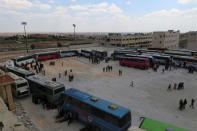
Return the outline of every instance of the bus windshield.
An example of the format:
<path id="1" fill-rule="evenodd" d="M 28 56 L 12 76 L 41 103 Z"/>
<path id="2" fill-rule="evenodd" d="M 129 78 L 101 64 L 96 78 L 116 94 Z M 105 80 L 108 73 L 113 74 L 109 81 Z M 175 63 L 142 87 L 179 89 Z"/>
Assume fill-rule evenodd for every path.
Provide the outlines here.
<path id="1" fill-rule="evenodd" d="M 54 91 L 55 93 L 56 94 L 65 90 L 65 87 L 60 87 L 62 88 L 59 88 Z"/>
<path id="2" fill-rule="evenodd" d="M 17 85 L 18 88 L 22 87 L 27 86 L 27 82 L 23 83 Z"/>

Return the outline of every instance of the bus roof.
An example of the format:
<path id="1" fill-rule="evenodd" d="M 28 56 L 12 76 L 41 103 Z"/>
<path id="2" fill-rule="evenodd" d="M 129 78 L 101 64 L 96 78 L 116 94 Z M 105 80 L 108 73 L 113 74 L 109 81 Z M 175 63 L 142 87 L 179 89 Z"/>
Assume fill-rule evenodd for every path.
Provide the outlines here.
<path id="1" fill-rule="evenodd" d="M 64 93 L 65 94 L 69 96 L 74 97 L 74 98 L 84 102 L 92 106 L 104 111 L 117 117 L 122 118 L 126 113 L 130 112 L 130 110 L 126 108 L 121 106 L 108 101 L 86 93 L 76 89 L 72 88 L 65 90 Z M 107 106 L 111 106 L 109 105 L 114 105 L 119 108 L 116 109 L 112 109 Z M 90 99 L 91 98 L 96 98 L 99 100 L 95 102 Z"/>
<path id="2" fill-rule="evenodd" d="M 165 51 L 164 52 L 164 53 L 169 54 L 173 54 L 186 55 L 191 55 L 191 52 L 187 52 L 179 51 L 175 50 L 177 51 L 173 50 L 167 50 Z"/>
<path id="3" fill-rule="evenodd" d="M 130 54 L 126 54 L 126 56 L 136 57 L 145 58 L 153 58 L 152 55 L 142 54 L 144 55 L 136 55 Z"/>
<path id="4" fill-rule="evenodd" d="M 125 58 L 129 59 L 133 59 L 146 60 L 149 58 L 145 57 L 141 57 L 135 56 L 137 57 L 122 57 L 122 59 L 126 59 Z"/>
<path id="5" fill-rule="evenodd" d="M 51 51 L 47 52 L 43 52 L 35 53 L 35 55 L 37 55 L 47 54 L 54 53 L 58 53 L 60 51 Z"/>
<path id="6" fill-rule="evenodd" d="M 18 67 L 8 67 L 9 70 L 12 70 L 16 72 L 24 74 L 25 76 L 34 75 L 36 74 L 32 72 Z"/>
<path id="7" fill-rule="evenodd" d="M 169 128 L 169 129 L 173 129 L 173 131 L 189 131 L 189 130 L 177 127 L 169 124 L 154 120 L 147 118 L 145 118 L 142 122 L 140 126 L 141 129 L 144 129 L 148 131 L 164 131 Z"/>
<path id="8" fill-rule="evenodd" d="M 40 84 L 41 85 L 51 89 L 51 88 L 54 89 L 65 86 L 63 84 L 52 81 L 44 77 L 37 75 L 33 75 L 35 76 L 31 76 L 27 78 L 29 80 Z"/>
<path id="9" fill-rule="evenodd" d="M 11 72 L 8 72 L 8 75 L 12 77 L 13 79 L 17 81 L 20 80 L 24 81 L 25 79 L 19 76 L 18 76 Z"/>
<path id="10" fill-rule="evenodd" d="M 173 58 L 180 58 L 193 60 L 197 60 L 197 58 L 192 57 L 188 56 L 175 56 L 177 55 L 173 56 Z"/>

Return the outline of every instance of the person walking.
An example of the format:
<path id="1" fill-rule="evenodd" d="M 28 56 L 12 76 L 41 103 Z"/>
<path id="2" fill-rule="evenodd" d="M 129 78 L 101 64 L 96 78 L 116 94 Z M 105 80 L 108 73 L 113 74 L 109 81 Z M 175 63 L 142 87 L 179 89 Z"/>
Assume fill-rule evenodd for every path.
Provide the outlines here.
<path id="1" fill-rule="evenodd" d="M 133 87 L 134 87 L 134 82 L 132 80 L 130 86 Z"/>
<path id="2" fill-rule="evenodd" d="M 179 104 L 179 110 L 182 111 L 183 107 L 183 101 L 184 100 L 180 99 Z"/>
<path id="3" fill-rule="evenodd" d="M 167 91 L 171 91 L 171 84 L 169 84 Z"/>
<path id="4" fill-rule="evenodd" d="M 194 105 L 195 101 L 192 97 L 190 108 L 194 109 Z"/>
<path id="5" fill-rule="evenodd" d="M 70 112 L 68 112 L 68 126 L 72 121 L 72 113 Z"/>
<path id="6" fill-rule="evenodd" d="M 183 107 L 185 110 L 187 103 L 187 101 L 185 97 L 183 104 L 184 105 Z"/>

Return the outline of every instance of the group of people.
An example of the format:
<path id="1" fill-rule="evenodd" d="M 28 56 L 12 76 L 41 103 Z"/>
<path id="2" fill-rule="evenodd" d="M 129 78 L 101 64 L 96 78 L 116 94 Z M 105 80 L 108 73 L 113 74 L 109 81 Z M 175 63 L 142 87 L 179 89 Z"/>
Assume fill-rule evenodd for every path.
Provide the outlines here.
<path id="1" fill-rule="evenodd" d="M 64 75 L 67 76 L 68 75 L 68 79 L 70 83 L 71 82 L 74 80 L 74 76 L 71 68 L 69 72 L 69 73 L 66 71 L 68 70 L 65 70 Z M 61 73 L 59 73 L 59 80 L 61 77 Z M 57 80 L 52 80 L 55 81 Z"/>
<path id="2" fill-rule="evenodd" d="M 183 101 L 182 98 L 179 102 L 179 110 L 181 110 L 181 111 L 185 109 L 187 104 L 187 100 L 186 97 Z M 193 109 L 194 109 L 194 105 L 195 101 L 192 97 L 191 102 L 191 103 L 189 107 Z"/>
<path id="3" fill-rule="evenodd" d="M 113 67 L 108 65 L 107 67 L 103 67 L 103 72 L 111 72 L 113 69 Z"/>
<path id="4" fill-rule="evenodd" d="M 174 83 L 173 89 L 176 90 L 184 89 L 184 82 L 179 82 L 178 86 L 177 83 Z M 167 91 L 171 91 L 172 89 L 172 87 L 170 83 L 167 90 Z"/>
<path id="5" fill-rule="evenodd" d="M 99 57 L 89 57 L 89 61 L 93 64 L 100 64 L 100 60 L 101 61 Z"/>
<path id="6" fill-rule="evenodd" d="M 76 114 L 73 114 L 73 113 L 69 111 L 63 112 L 62 113 L 61 109 L 57 117 L 55 118 L 58 118 L 62 116 L 63 116 L 63 118 L 56 121 L 57 122 L 61 122 L 68 121 L 68 125 L 70 125 L 73 121 L 78 119 Z"/>

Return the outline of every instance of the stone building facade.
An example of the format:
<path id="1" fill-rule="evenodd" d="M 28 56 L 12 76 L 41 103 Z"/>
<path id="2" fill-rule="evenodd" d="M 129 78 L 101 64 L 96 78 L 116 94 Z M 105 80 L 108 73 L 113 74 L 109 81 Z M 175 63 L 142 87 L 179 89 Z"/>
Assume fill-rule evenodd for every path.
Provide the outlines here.
<path id="1" fill-rule="evenodd" d="M 178 48 L 179 46 L 179 37 L 180 33 L 181 32 L 177 31 L 170 30 L 165 32 L 164 31 L 160 32 L 153 32 L 152 39 L 152 47 L 155 48 L 166 48 L 171 49 Z"/>

